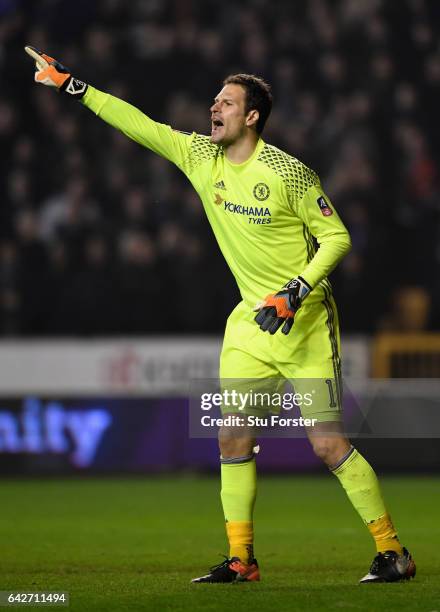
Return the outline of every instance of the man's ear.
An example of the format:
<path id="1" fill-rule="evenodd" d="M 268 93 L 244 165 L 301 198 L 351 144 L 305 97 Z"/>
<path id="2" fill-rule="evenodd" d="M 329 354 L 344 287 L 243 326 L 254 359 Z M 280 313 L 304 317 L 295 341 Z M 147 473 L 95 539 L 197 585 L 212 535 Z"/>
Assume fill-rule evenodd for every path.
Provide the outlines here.
<path id="1" fill-rule="evenodd" d="M 257 123 L 259 118 L 259 111 L 255 109 L 250 111 L 249 112 L 246 119 L 246 126 L 248 127 L 252 127 L 256 126 Z"/>

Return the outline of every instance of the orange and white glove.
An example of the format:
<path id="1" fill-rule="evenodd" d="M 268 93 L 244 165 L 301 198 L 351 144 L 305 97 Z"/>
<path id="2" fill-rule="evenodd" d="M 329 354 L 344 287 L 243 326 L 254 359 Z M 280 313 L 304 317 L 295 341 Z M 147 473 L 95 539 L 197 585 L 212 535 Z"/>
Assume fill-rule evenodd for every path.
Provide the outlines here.
<path id="1" fill-rule="evenodd" d="M 72 76 L 69 70 L 53 58 L 31 46 L 26 46 L 25 51 L 34 59 L 36 64 L 35 81 L 44 85 L 56 88 L 59 91 L 69 94 L 74 97 L 78 98 L 82 98 L 87 91 L 88 85 Z"/>
<path id="2" fill-rule="evenodd" d="M 259 312 L 254 319 L 260 327 L 261 331 L 269 331 L 270 334 L 274 334 L 283 324 L 282 333 L 287 335 L 293 326 L 295 314 L 301 305 L 303 300 L 312 289 L 303 278 L 297 277 L 285 285 L 280 291 L 275 294 L 268 295 L 263 301 L 253 309 Z"/>

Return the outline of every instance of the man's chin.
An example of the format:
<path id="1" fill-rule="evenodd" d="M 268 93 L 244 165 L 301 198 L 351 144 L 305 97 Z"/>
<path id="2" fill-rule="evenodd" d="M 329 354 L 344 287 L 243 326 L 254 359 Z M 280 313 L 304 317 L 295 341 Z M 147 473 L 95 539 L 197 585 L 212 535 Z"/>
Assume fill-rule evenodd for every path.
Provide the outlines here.
<path id="1" fill-rule="evenodd" d="M 211 142 L 212 143 L 218 145 L 223 145 L 224 143 L 225 131 L 223 127 L 222 125 L 222 127 L 212 130 L 210 138 Z"/>
<path id="2" fill-rule="evenodd" d="M 217 145 L 221 145 L 223 141 L 223 139 L 221 135 L 212 133 L 210 137 L 211 144 L 212 143 Z"/>

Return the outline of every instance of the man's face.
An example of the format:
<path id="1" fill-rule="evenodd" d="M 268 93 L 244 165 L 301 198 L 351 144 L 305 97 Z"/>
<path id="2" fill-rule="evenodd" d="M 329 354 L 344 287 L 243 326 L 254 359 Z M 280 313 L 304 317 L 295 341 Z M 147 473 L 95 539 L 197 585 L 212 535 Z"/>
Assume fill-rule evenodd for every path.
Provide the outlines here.
<path id="1" fill-rule="evenodd" d="M 235 84 L 226 84 L 216 97 L 213 104 L 210 109 L 211 113 L 211 143 L 227 146 L 235 142 L 245 134 L 247 127 L 254 123 L 253 119 L 258 111 L 251 111 L 245 115 L 245 100 L 246 94 L 245 90 L 241 85 Z"/>

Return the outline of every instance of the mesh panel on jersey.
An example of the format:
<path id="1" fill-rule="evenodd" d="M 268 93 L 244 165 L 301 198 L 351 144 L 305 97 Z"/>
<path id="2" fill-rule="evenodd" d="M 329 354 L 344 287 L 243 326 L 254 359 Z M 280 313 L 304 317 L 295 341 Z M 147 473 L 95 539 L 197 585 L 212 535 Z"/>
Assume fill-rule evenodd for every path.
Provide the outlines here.
<path id="1" fill-rule="evenodd" d="M 281 177 L 286 185 L 291 202 L 294 205 L 301 200 L 308 189 L 313 185 L 319 184 L 319 179 L 316 173 L 301 162 L 295 158 L 285 153 L 272 145 L 265 144 L 257 159 L 264 163 L 272 169 L 275 173 Z"/>
<path id="2" fill-rule="evenodd" d="M 223 153 L 222 149 L 217 145 L 210 142 L 210 137 L 202 135 L 196 134 L 194 138 L 187 158 L 185 161 L 185 169 L 187 174 L 191 174 L 194 170 L 204 162 L 209 160 L 218 155 L 222 155 Z"/>

